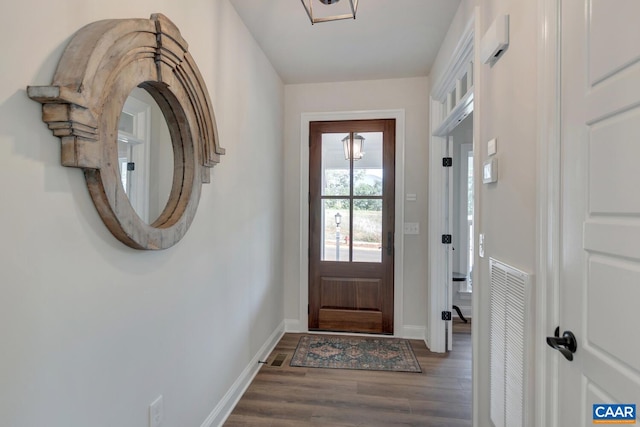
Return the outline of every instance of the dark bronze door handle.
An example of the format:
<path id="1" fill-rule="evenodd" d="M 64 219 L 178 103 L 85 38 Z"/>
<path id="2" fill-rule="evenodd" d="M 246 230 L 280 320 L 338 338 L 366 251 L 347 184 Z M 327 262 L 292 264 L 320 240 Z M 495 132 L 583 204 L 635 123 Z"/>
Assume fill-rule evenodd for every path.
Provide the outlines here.
<path id="1" fill-rule="evenodd" d="M 562 337 L 559 336 L 559 327 L 557 327 L 553 337 L 547 337 L 546 340 L 548 345 L 557 350 L 561 352 L 561 353 L 567 360 L 572 361 L 573 359 L 573 353 L 575 353 L 577 349 L 577 341 L 574 334 L 570 331 L 564 331 Z"/>

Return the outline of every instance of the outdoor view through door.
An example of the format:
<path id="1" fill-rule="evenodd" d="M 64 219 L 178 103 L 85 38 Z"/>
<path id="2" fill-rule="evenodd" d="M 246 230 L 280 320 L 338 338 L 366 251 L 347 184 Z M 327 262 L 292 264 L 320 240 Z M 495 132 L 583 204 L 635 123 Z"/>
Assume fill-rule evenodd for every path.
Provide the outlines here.
<path id="1" fill-rule="evenodd" d="M 309 236 L 309 329 L 393 334 L 394 256 L 395 120 L 359 120 L 355 121 L 310 122 Z"/>

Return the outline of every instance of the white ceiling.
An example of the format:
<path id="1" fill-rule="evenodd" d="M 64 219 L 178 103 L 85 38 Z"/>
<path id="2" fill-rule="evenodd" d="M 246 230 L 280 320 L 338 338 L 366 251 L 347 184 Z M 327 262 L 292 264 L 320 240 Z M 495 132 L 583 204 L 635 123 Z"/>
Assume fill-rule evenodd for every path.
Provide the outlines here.
<path id="1" fill-rule="evenodd" d="M 359 0 L 356 19 L 311 24 L 300 0 L 229 0 L 271 62 L 285 84 L 379 79 L 424 76 L 428 74 L 451 21 L 461 0 Z M 342 0 L 338 4 L 324 7 L 341 7 L 349 0 Z"/>

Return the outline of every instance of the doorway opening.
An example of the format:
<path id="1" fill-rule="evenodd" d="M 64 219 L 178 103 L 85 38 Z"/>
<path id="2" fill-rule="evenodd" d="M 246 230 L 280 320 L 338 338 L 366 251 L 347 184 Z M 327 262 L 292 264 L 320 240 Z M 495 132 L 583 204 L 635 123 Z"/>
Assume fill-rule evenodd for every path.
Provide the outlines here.
<path id="1" fill-rule="evenodd" d="M 473 221 L 474 199 L 473 175 L 474 171 L 473 134 L 473 113 L 471 113 L 450 133 L 449 140 L 451 147 L 453 169 L 450 195 L 452 199 L 450 217 L 452 236 L 452 315 L 459 318 L 464 323 L 468 323 L 472 315 L 472 306 L 471 302 L 473 286 L 472 279 L 474 256 L 474 225 Z"/>
<path id="2" fill-rule="evenodd" d="M 469 215 L 473 206 L 473 194 L 469 195 L 469 186 L 462 186 L 462 182 L 469 179 L 467 174 L 478 175 L 476 158 L 476 170 L 469 170 L 469 164 L 474 167 L 474 161 L 469 156 L 469 152 L 473 153 L 473 137 L 478 127 L 473 118 L 476 74 L 475 73 L 474 49 L 477 22 L 474 15 L 467 25 L 445 71 L 431 91 L 430 123 L 432 136 L 430 142 L 429 199 L 429 272 L 428 296 L 429 300 L 428 335 L 430 349 L 435 352 L 447 352 L 453 348 L 453 318 L 472 316 L 471 309 L 477 299 L 473 297 L 471 275 L 473 258 L 477 256 L 473 251 L 473 237 L 477 232 L 473 226 L 473 214 Z M 462 156 L 462 144 L 472 144 L 464 147 L 467 156 Z M 461 213 L 464 205 L 467 209 L 466 213 Z"/>

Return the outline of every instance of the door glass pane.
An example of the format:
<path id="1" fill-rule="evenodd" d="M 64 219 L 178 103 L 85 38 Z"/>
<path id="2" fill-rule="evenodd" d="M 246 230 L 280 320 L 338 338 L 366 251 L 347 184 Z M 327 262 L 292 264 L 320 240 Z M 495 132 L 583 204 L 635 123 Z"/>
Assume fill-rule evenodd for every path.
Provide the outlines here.
<path id="1" fill-rule="evenodd" d="M 321 260 L 326 261 L 332 261 L 349 262 L 349 241 L 350 219 L 350 204 L 349 200 L 326 199 L 322 201 L 321 256 Z"/>
<path id="2" fill-rule="evenodd" d="M 349 140 L 349 133 L 326 133 L 322 135 L 322 157 L 321 161 L 322 185 L 322 196 L 345 196 L 350 195 L 350 164 L 349 160 L 345 158 L 345 151 L 343 139 Z"/>
<path id="3" fill-rule="evenodd" d="M 382 196 L 382 190 L 383 164 L 382 162 L 383 152 L 382 148 L 383 138 L 383 132 L 364 132 L 355 134 L 354 138 L 357 140 L 359 135 L 362 139 L 362 156 L 359 160 L 354 160 L 354 195 L 367 196 Z"/>
<path id="4" fill-rule="evenodd" d="M 382 230 L 382 199 L 354 199 L 353 222 L 353 262 L 382 262 L 383 241 Z"/>

